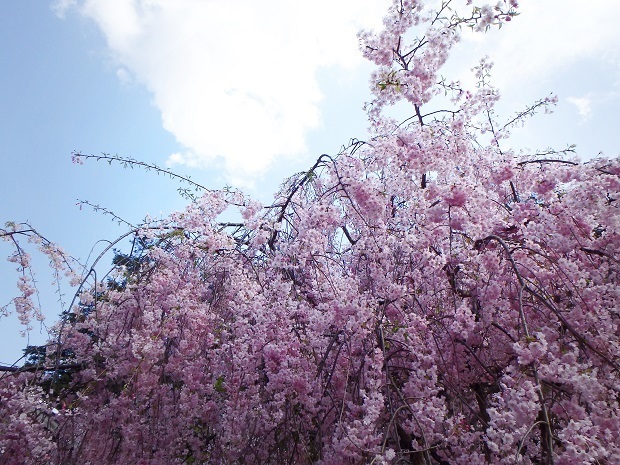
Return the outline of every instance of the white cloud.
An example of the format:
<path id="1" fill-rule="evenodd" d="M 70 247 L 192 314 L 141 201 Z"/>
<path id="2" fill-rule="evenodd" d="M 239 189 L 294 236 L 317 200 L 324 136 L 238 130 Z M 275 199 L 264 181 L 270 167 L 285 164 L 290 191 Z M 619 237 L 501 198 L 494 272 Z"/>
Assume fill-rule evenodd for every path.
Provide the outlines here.
<path id="1" fill-rule="evenodd" d="M 171 155 L 169 162 L 203 167 L 222 160 L 228 174 L 243 178 L 260 172 L 278 157 L 304 154 L 306 132 L 320 125 L 321 117 L 318 106 L 322 98 L 316 75 L 318 68 L 335 65 L 352 69 L 360 62 L 356 34 L 361 27 L 378 27 L 388 0 L 315 0 L 311 2 L 284 0 L 238 0 L 232 3 L 213 0 L 60 0 L 56 6 L 60 15 L 69 7 L 95 21 L 105 37 L 112 55 L 119 67 L 119 77 L 126 82 L 128 71 L 152 92 L 154 103 L 161 112 L 163 125 L 188 151 Z"/>
<path id="2" fill-rule="evenodd" d="M 470 55 L 481 56 L 488 54 L 494 62 L 493 82 L 501 89 L 539 85 L 555 77 L 560 73 L 581 60 L 588 59 L 603 59 L 616 62 L 620 56 L 620 30 L 617 26 L 617 19 L 620 15 L 620 3 L 616 0 L 590 0 L 587 4 L 580 0 L 564 0 L 560 2 L 552 0 L 521 0 L 519 10 L 521 14 L 499 31 L 495 30 L 485 35 L 479 35 L 463 32 L 464 43 L 459 47 L 461 51 L 468 50 Z"/>
<path id="3" fill-rule="evenodd" d="M 60 16 L 69 8 L 94 21 L 102 32 L 119 69 L 118 78 L 125 83 L 131 78 L 149 89 L 161 114 L 163 127 L 174 135 L 185 149 L 170 156 L 169 164 L 181 163 L 192 167 L 223 166 L 229 180 L 250 180 L 276 160 L 305 154 L 307 133 L 321 124 L 319 105 L 323 96 L 315 75 L 321 67 L 338 66 L 353 74 L 361 59 L 357 49 L 356 32 L 362 27 L 378 27 L 389 0 L 315 0 L 311 2 L 292 0 L 237 0 L 233 2 L 212 0 L 57 0 L 55 8 Z M 503 91 L 508 90 L 517 101 L 526 90 L 539 89 L 550 80 L 566 80 L 573 79 L 564 72 L 582 60 L 603 60 L 620 65 L 620 29 L 615 25 L 620 13 L 620 3 L 616 0 L 590 0 L 586 8 L 581 0 L 521 0 L 521 15 L 501 30 L 483 35 L 463 31 L 463 41 L 455 51 L 452 69 L 458 77 L 466 78 L 478 58 L 488 54 L 496 65 L 493 71 L 493 83 Z M 586 101 L 575 101 L 583 116 L 588 115 Z M 515 102 L 516 109 L 531 102 L 529 95 L 524 102 Z M 585 93 L 599 89 L 582 89 L 573 91 Z"/>
<path id="4" fill-rule="evenodd" d="M 133 81 L 130 71 L 129 73 L 125 68 L 122 67 L 118 67 L 116 71 L 116 75 L 119 80 L 122 84 L 127 85 L 131 84 Z"/>
<path id="5" fill-rule="evenodd" d="M 566 100 L 577 108 L 578 113 L 582 117 L 582 121 L 586 121 L 592 117 L 592 102 L 591 98 L 587 97 L 568 97 Z"/>
<path id="6" fill-rule="evenodd" d="M 61 18 L 65 18 L 65 11 L 74 6 L 75 6 L 77 0 L 56 0 L 51 7 L 54 12 Z"/>

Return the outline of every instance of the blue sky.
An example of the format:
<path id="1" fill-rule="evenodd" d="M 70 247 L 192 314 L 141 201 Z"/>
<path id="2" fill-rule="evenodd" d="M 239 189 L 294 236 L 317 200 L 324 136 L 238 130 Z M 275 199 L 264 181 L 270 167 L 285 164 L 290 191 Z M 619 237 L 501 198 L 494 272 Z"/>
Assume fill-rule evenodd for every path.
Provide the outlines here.
<path id="1" fill-rule="evenodd" d="M 175 192 L 178 184 L 161 176 L 93 162 L 80 166 L 71 164 L 71 151 L 117 154 L 172 168 L 214 189 L 232 183 L 267 203 L 283 178 L 311 165 L 321 153 L 335 154 L 351 137 L 364 138 L 365 122 L 362 106 L 367 97 L 368 66 L 357 55 L 355 31 L 378 24 L 386 0 L 317 0 L 310 2 L 276 0 L 225 2 L 210 0 L 65 0 L 30 2 L 3 2 L 0 8 L 0 177 L 2 197 L 0 221 L 28 221 L 50 240 L 60 243 L 69 253 L 85 261 L 93 248 L 97 254 L 105 245 L 96 241 L 114 239 L 125 231 L 106 217 L 75 205 L 78 199 L 100 204 L 131 222 L 181 209 L 186 202 Z M 617 123 L 620 106 L 620 31 L 615 24 L 620 12 L 617 0 L 591 0 L 586 9 L 580 1 L 521 0 L 521 16 L 500 31 L 477 37 L 467 33 L 447 69 L 451 76 L 467 80 L 470 68 L 487 53 L 496 64 L 494 78 L 504 97 L 500 107 L 507 116 L 553 91 L 560 99 L 555 115 L 539 116 L 515 134 L 515 145 L 543 149 L 550 145 L 560 148 L 575 143 L 582 158 L 591 158 L 601 151 L 610 156 L 620 155 Z M 0 363 L 13 363 L 26 343 L 13 318 L 0 318 Z M 42 302 L 50 325 L 60 309 L 48 285 L 45 260 L 37 261 Z M 12 266 L 1 259 L 0 306 L 15 296 Z M 29 334 L 30 343 L 43 343 L 46 335 L 38 327 Z M 0 242 L 0 255 L 10 254 L 8 245 Z"/>

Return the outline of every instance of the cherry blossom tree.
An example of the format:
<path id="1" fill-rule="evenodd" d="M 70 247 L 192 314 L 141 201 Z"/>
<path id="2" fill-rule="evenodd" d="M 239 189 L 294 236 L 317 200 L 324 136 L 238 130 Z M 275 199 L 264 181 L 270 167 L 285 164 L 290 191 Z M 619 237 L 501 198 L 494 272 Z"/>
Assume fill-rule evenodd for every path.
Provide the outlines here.
<path id="1" fill-rule="evenodd" d="M 147 463 L 332 464 L 620 464 L 620 229 L 617 200 L 620 193 L 620 161 L 600 158 L 582 164 L 567 151 L 518 154 L 508 145 L 511 128 L 556 102 L 548 96 L 504 122 L 493 110 L 499 95 L 489 82 L 491 63 L 484 59 L 475 69 L 478 85 L 472 90 L 440 78 L 438 73 L 465 26 L 481 32 L 515 17 L 517 1 L 501 1 L 495 6 L 469 6 L 467 16 L 458 15 L 446 0 L 433 10 L 416 0 L 395 0 L 384 19 L 384 31 L 360 33 L 363 54 L 377 66 L 371 78 L 372 101 L 367 104 L 371 132 L 367 141 L 356 141 L 336 156 L 322 155 L 309 170 L 287 179 L 272 205 L 264 206 L 236 191 L 203 191 L 184 211 L 129 231 L 136 248 L 116 258 L 110 276 L 83 275 L 75 300 L 54 328 L 50 343 L 21 368 L 6 368 L 0 380 L 0 458 L 7 464 Z M 59 275 L 73 268 L 66 255 L 27 226 L 12 224 L 0 233 L 14 248 L 22 295 L 15 299 L 16 310 L 26 323 L 34 316 L 28 259 L 19 239 L 26 236 L 41 243 Z M 410 104 L 412 118 L 400 122 L 386 116 L 386 108 L 398 102 Z M 240 223 L 221 223 L 222 212 L 238 208 Z M 444 110 L 431 104 L 446 95 Z M 76 153 L 78 162 L 93 157 Z"/>

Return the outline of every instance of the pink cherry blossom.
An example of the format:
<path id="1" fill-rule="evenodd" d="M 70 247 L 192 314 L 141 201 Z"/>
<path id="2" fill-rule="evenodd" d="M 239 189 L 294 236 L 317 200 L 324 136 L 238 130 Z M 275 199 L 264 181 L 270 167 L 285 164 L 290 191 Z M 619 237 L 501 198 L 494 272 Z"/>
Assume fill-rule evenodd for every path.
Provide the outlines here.
<path id="1" fill-rule="evenodd" d="M 360 33 L 362 53 L 377 66 L 371 77 L 372 100 L 367 106 L 370 136 L 333 156 L 322 155 L 308 171 L 289 178 L 267 208 L 235 191 L 209 191 L 164 221 L 148 223 L 128 232 L 136 244 L 130 256 L 118 256 L 109 278 L 97 281 L 28 225 L 9 224 L 0 231 L 18 275 L 19 294 L 3 312 L 14 308 L 26 326 L 38 315 L 32 297 L 36 295 L 27 239 L 47 256 L 58 277 L 79 285 L 74 303 L 52 329 L 52 338 L 30 365 L 3 368 L 0 378 L 0 462 L 10 464 L 180 464 L 184 463 L 311 464 L 620 464 L 620 282 L 620 217 L 616 204 L 620 194 L 620 160 L 600 159 L 582 163 L 558 153 L 520 157 L 504 146 L 513 126 L 556 103 L 556 97 L 544 97 L 514 118 L 501 119 L 493 109 L 500 95 L 491 84 L 491 62 L 484 58 L 474 70 L 479 85 L 472 90 L 438 77 L 462 26 L 484 31 L 514 18 L 518 2 L 512 0 L 456 12 L 445 1 L 433 12 L 420 1 L 394 1 L 386 14 L 383 31 Z M 413 117 L 402 123 L 385 116 L 384 109 L 399 102 L 408 104 Z M 453 94 L 449 106 L 439 113 L 429 103 L 445 92 Z M 228 209 L 238 209 L 241 223 L 223 223 L 218 219 Z"/>

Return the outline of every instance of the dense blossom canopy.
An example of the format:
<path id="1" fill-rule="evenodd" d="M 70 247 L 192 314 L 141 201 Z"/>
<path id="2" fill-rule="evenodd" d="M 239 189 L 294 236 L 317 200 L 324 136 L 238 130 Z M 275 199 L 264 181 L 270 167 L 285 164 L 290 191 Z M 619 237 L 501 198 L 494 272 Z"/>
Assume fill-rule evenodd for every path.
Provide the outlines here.
<path id="1" fill-rule="evenodd" d="M 74 306 L 62 318 L 49 345 L 32 354 L 27 366 L 4 373 L 0 380 L 0 462 L 10 464 L 362 464 L 620 464 L 620 214 L 620 161 L 603 159 L 580 163 L 559 152 L 518 155 L 507 144 L 510 128 L 555 102 L 550 96 L 503 123 L 492 110 L 499 94 L 489 83 L 490 63 L 484 59 L 475 70 L 479 85 L 473 90 L 439 78 L 439 71 L 464 26 L 481 31 L 514 18 L 518 2 L 500 2 L 495 6 L 469 6 L 467 16 L 458 16 L 446 1 L 434 12 L 415 0 L 395 0 L 385 19 L 383 32 L 360 34 L 363 54 L 377 65 L 370 81 L 374 99 L 367 106 L 372 132 L 367 142 L 356 141 L 337 156 L 322 155 L 310 170 L 290 178 L 268 208 L 233 191 L 207 192 L 163 223 L 149 224 L 132 232 L 137 248 L 115 258 L 113 274 L 96 282 L 84 280 Z M 13 302 L 25 322 L 37 314 L 30 300 L 29 259 L 18 240 L 25 235 L 38 241 L 59 272 L 71 267 L 62 251 L 22 225 L 11 224 L 0 234 L 14 245 L 22 295 Z M 408 101 L 413 118 L 399 123 L 384 115 L 385 106 Z M 242 223 L 221 223 L 221 213 L 239 207 Z M 447 95 L 443 111 L 431 104 Z"/>

